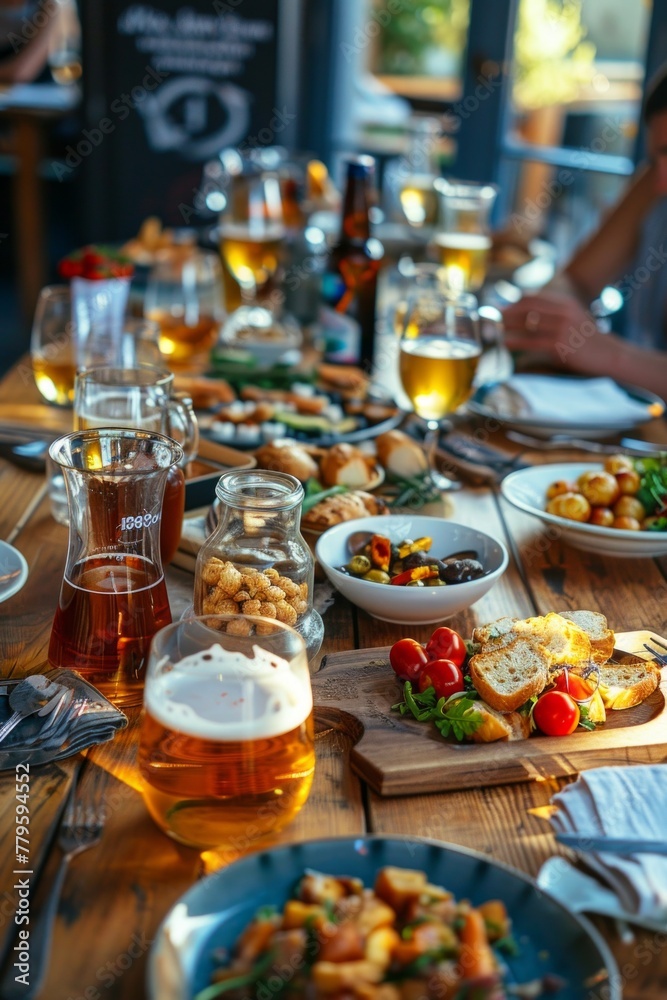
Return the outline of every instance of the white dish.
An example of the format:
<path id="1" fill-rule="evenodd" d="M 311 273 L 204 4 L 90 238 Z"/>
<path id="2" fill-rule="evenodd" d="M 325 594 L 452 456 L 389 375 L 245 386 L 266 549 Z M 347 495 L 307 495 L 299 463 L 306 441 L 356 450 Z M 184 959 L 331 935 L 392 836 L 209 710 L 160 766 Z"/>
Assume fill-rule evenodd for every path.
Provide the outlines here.
<path id="1" fill-rule="evenodd" d="M 638 426 L 662 415 L 665 410 L 665 402 L 654 394 L 641 388 L 617 383 L 618 387 L 626 394 L 629 400 L 642 404 L 646 408 L 638 413 L 637 419 L 615 417 L 613 413 L 605 416 L 604 420 L 578 420 L 573 416 L 566 416 L 561 420 L 541 418 L 535 414 L 520 415 L 505 409 L 502 398 L 494 399 L 494 390 L 501 388 L 500 383 L 490 383 L 479 387 L 467 405 L 470 411 L 488 419 L 500 422 L 504 425 L 538 437 L 548 438 L 557 433 L 567 433 L 573 436 L 590 439 L 603 439 L 625 430 Z M 564 380 L 571 386 L 574 376 L 563 376 Z M 530 375 L 522 375 L 521 379 L 530 379 Z M 582 384 L 589 380 L 582 378 Z"/>
<path id="2" fill-rule="evenodd" d="M 341 523 L 325 531 L 316 544 L 316 555 L 331 583 L 350 601 L 376 618 L 398 624 L 426 624 L 439 622 L 469 607 L 487 593 L 506 569 L 509 555 L 502 543 L 478 530 L 439 518 L 407 514 L 369 517 Z M 352 532 L 363 531 L 385 535 L 396 543 L 406 538 L 431 537 L 433 541 L 430 552 L 436 558 L 444 558 L 461 550 L 476 550 L 480 561 L 487 570 L 486 575 L 476 580 L 439 587 L 410 588 L 366 581 L 341 572 L 339 568 L 349 562 L 350 555 L 347 549 L 347 540 Z"/>
<path id="3" fill-rule="evenodd" d="M 593 462 L 578 463 L 547 464 L 517 471 L 506 477 L 501 484 L 501 494 L 514 506 L 552 526 L 552 535 L 580 549 L 603 555 L 620 557 L 649 558 L 667 554 L 667 532 L 635 531 L 604 527 L 573 521 L 548 513 L 545 509 L 547 487 L 556 480 L 576 481 L 584 471 L 601 470 L 603 465 Z"/>
<path id="4" fill-rule="evenodd" d="M 0 540 L 0 602 L 9 599 L 23 587 L 28 577 L 28 566 L 23 554 L 6 542 Z"/>

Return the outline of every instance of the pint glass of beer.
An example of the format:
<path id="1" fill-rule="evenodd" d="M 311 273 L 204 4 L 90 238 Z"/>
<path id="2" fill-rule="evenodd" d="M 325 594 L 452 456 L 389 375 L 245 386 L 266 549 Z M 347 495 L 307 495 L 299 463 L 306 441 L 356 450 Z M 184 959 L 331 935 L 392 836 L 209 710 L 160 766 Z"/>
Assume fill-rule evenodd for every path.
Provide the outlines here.
<path id="1" fill-rule="evenodd" d="M 204 850 L 216 849 L 234 856 L 256 848 L 293 819 L 308 797 L 314 770 L 312 698 L 305 644 L 299 633 L 276 620 L 238 615 L 215 615 L 190 618 L 162 629 L 153 639 L 145 684 L 139 758 L 145 803 L 158 826 L 177 841 Z"/>

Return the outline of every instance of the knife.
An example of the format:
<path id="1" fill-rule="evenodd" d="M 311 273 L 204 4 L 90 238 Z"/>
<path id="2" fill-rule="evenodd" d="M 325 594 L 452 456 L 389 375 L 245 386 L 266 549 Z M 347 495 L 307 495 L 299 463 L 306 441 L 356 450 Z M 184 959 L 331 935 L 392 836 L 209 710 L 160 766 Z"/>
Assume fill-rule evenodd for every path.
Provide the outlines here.
<path id="1" fill-rule="evenodd" d="M 633 838 L 618 838 L 601 835 L 589 835 L 569 833 L 556 833 L 555 838 L 558 842 L 575 850 L 585 852 L 631 854 L 649 853 L 663 855 L 667 855 L 667 840 L 653 840 Z"/>

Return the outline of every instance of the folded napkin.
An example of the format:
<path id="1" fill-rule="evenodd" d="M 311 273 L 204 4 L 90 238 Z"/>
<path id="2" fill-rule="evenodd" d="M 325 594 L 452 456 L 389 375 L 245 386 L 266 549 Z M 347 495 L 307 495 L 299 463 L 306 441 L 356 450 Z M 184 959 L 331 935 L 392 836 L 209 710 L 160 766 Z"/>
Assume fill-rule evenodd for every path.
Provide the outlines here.
<path id="1" fill-rule="evenodd" d="M 496 403 L 502 416 L 509 409 L 509 415 L 537 418 L 541 420 L 585 425 L 592 424 L 619 426 L 647 420 L 656 415 L 647 404 L 632 399 L 626 391 L 609 378 L 576 379 L 560 376 L 526 375 L 514 375 L 494 392 L 500 392 Z"/>
<path id="2" fill-rule="evenodd" d="M 550 820 L 555 831 L 576 833 L 585 836 L 631 837 L 660 840 L 667 837 L 667 764 L 630 767 L 603 767 L 583 772 L 576 781 L 551 798 L 557 810 Z M 631 918 L 633 914 L 664 924 L 667 920 L 667 857 L 646 853 L 631 855 L 586 852 L 581 858 L 617 895 L 623 908 Z"/>
<path id="3" fill-rule="evenodd" d="M 127 717 L 112 704 L 92 685 L 74 671 L 61 669 L 46 671 L 47 679 L 57 682 L 71 695 L 56 714 L 39 717 L 36 713 L 25 718 L 0 742 L 0 770 L 13 769 L 21 762 L 36 765 L 66 758 L 90 746 L 112 739 L 116 732 L 127 725 Z M 13 686 L 19 683 L 20 678 L 0 679 L 0 726 L 13 714 L 8 699 Z"/>

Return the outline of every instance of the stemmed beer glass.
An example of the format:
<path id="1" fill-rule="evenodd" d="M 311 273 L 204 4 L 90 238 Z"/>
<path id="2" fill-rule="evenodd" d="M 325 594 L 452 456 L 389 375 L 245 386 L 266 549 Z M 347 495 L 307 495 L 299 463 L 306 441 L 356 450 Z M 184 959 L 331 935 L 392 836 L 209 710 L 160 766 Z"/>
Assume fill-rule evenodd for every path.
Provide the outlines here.
<path id="1" fill-rule="evenodd" d="M 245 305 L 256 305 L 262 289 L 275 273 L 280 263 L 281 243 L 285 236 L 285 229 L 280 182 L 276 173 L 250 168 L 246 172 L 238 174 L 231 179 L 227 195 L 227 203 L 222 215 L 219 233 L 221 255 L 228 269 L 240 286 Z"/>
<path id="2" fill-rule="evenodd" d="M 445 490 L 456 488 L 454 483 L 438 471 L 435 465 L 435 454 L 439 433 L 447 416 L 469 399 L 482 349 L 475 298 L 470 294 L 428 290 L 411 298 L 405 313 L 400 343 L 399 369 L 402 385 L 414 408 L 415 413 L 427 424 L 426 444 L 431 480 L 438 489 Z"/>

